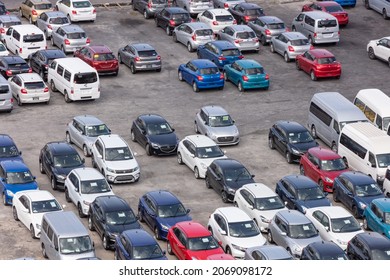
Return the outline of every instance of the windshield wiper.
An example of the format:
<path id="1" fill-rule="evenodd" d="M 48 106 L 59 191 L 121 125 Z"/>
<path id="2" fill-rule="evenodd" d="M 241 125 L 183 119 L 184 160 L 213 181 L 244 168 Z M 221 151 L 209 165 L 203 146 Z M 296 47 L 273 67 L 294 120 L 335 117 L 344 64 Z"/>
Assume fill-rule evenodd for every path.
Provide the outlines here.
<path id="1" fill-rule="evenodd" d="M 149 256 L 148 259 L 151 259 L 154 254 L 159 247 L 157 245 Z"/>

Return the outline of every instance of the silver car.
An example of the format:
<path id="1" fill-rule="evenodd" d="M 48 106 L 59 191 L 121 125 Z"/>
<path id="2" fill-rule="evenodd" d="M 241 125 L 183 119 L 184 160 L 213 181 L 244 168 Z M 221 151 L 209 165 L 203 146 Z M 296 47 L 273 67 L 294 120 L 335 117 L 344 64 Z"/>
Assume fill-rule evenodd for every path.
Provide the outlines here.
<path id="1" fill-rule="evenodd" d="M 272 37 L 280 34 L 287 31 L 285 24 L 282 20 L 277 17 L 273 16 L 263 16 L 257 18 L 253 21 L 248 22 L 247 26 L 251 27 L 256 34 L 258 38 L 259 38 L 262 45 L 265 45 L 270 42 Z"/>
<path id="2" fill-rule="evenodd" d="M 234 121 L 225 109 L 219 106 L 212 105 L 202 107 L 196 115 L 194 125 L 196 133 L 200 133 L 209 137 L 215 142 L 219 145 L 234 145 L 238 144 L 240 140 L 239 133 Z"/>
<path id="3" fill-rule="evenodd" d="M 52 46 L 56 46 L 62 50 L 65 54 L 72 53 L 81 48 L 90 44 L 90 40 L 87 36 L 85 32 L 81 27 L 77 25 L 72 24 L 65 26 L 60 27 L 54 32 L 52 32 L 51 40 Z"/>
<path id="4" fill-rule="evenodd" d="M 74 144 L 84 151 L 83 153 L 86 157 L 91 155 L 91 149 L 92 145 L 96 140 L 98 136 L 111 134 L 111 131 L 104 122 L 94 116 L 90 115 L 82 115 L 74 117 L 72 121 L 68 123 L 66 131 L 66 141 L 70 144 Z"/>
<path id="5" fill-rule="evenodd" d="M 309 41 L 302 33 L 298 32 L 285 32 L 271 38 L 270 49 L 272 53 L 277 53 L 283 56 L 285 61 L 288 62 L 296 58 L 297 55 L 302 54 L 313 48 Z"/>
<path id="6" fill-rule="evenodd" d="M 218 32 L 217 35 L 218 40 L 224 40 L 228 41 L 232 43 L 241 51 L 259 51 L 260 47 L 259 40 L 252 28 L 246 25 L 231 25 L 233 26 L 228 26 Z"/>
<path id="7" fill-rule="evenodd" d="M 273 245 L 265 245 L 261 246 L 257 246 L 246 249 L 244 259 L 247 260 L 289 260 L 293 259 L 293 257 L 284 247 Z"/>
<path id="8" fill-rule="evenodd" d="M 207 24 L 199 22 L 193 22 L 189 23 L 184 23 L 175 28 L 172 35 L 174 42 L 179 42 L 187 46 L 188 51 L 191 52 L 195 51 L 199 45 L 203 45 L 209 42 L 214 40 L 214 35 L 213 31 Z"/>
<path id="9" fill-rule="evenodd" d="M 190 15 L 196 15 L 206 10 L 213 8 L 213 4 L 211 0 L 173 0 L 173 5 L 184 9 L 187 10 Z"/>
<path id="10" fill-rule="evenodd" d="M 56 31 L 59 27 L 65 26 L 71 24 L 69 20 L 65 14 L 61 12 L 53 11 L 49 11 L 51 12 L 45 12 L 40 15 L 37 19 L 36 23 L 39 29 L 40 28 L 44 33 L 46 38 L 50 38 L 52 33 Z"/>
<path id="11" fill-rule="evenodd" d="M 269 229 L 267 237 L 269 243 L 274 243 L 285 248 L 291 255 L 298 259 L 301 257 L 302 249 L 312 242 L 323 241 L 319 235 L 317 230 L 312 222 L 303 214 L 297 210 L 281 210 L 274 216 L 269 225 Z"/>
<path id="12" fill-rule="evenodd" d="M 148 18 L 154 17 L 155 13 L 162 10 L 163 8 L 168 7 L 168 1 L 166 0 L 133 0 L 132 2 L 132 6 L 133 10 L 137 10 L 141 13 L 142 13 L 145 19 L 150 19 Z"/>
<path id="13" fill-rule="evenodd" d="M 118 50 L 118 60 L 120 64 L 124 64 L 128 66 L 132 74 L 134 74 L 139 71 L 151 71 L 149 70 L 160 72 L 161 70 L 161 58 L 158 54 L 156 50 L 150 45 L 145 43 L 136 43 L 134 44 L 130 44 Z"/>
<path id="14" fill-rule="evenodd" d="M 243 0 L 213 0 L 214 8 L 222 8 L 229 9 L 227 8 L 232 7 L 240 3 L 243 3 L 247 1 Z"/>

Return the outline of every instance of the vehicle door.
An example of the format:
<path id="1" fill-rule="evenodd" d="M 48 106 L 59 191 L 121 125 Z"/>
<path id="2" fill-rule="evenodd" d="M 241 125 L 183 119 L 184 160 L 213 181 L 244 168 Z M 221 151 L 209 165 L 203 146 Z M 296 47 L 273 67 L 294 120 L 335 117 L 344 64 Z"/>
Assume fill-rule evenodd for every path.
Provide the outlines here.
<path id="1" fill-rule="evenodd" d="M 92 66 L 92 56 L 90 52 L 87 47 L 82 47 L 79 51 L 75 51 L 78 52 L 78 53 L 77 57 L 79 58 L 88 64 Z"/>
<path id="2" fill-rule="evenodd" d="M 283 221 L 277 216 L 275 218 L 275 226 L 273 227 L 274 231 L 272 232 L 272 236 L 273 240 L 276 244 L 285 248 L 288 246 L 286 240 L 286 235 L 288 232 L 288 228 L 287 224 Z"/>
<path id="3" fill-rule="evenodd" d="M 147 196 L 144 196 L 145 205 L 144 212 L 144 218 L 146 222 L 150 227 L 153 231 L 156 222 L 157 214 L 157 208 L 153 201 Z"/>
<path id="4" fill-rule="evenodd" d="M 340 188 L 341 192 L 339 196 L 339 198 L 347 208 L 351 210 L 352 208 L 353 203 L 354 199 L 354 188 L 353 183 L 346 178 L 339 178 L 342 183 L 342 188 Z"/>
<path id="5" fill-rule="evenodd" d="M 14 36 L 14 30 L 12 26 L 10 27 L 9 27 L 6 33 L 6 36 L 2 37 L 4 38 L 4 42 L 9 51 L 12 51 L 10 52 L 15 53 L 15 49 Z M 19 36 L 19 40 L 20 38 L 20 34 L 15 31 L 18 34 L 15 36 Z"/>
<path id="6" fill-rule="evenodd" d="M 183 149 L 184 153 L 183 158 L 185 158 L 185 164 L 192 170 L 194 170 L 195 165 L 196 167 L 196 163 L 197 157 L 196 159 L 197 154 L 196 152 L 196 148 L 194 144 L 187 140 L 186 139 L 183 143 L 185 149 Z"/>
<path id="7" fill-rule="evenodd" d="M 72 141 L 73 142 L 79 147 L 81 148 L 83 145 L 83 139 L 85 136 L 85 126 L 77 121 L 75 120 L 73 120 L 73 122 L 71 126 L 69 126 L 69 130 Z"/>
<path id="8" fill-rule="evenodd" d="M 21 211 L 19 211 L 17 212 L 18 218 L 27 228 L 30 228 L 31 221 L 32 211 L 31 206 L 31 202 L 27 196 L 23 195 L 19 197 L 19 205 L 21 205 Z"/>
<path id="9" fill-rule="evenodd" d="M 213 230 L 213 235 L 217 242 L 221 242 L 222 243 L 222 247 L 225 249 L 227 244 L 227 240 L 226 240 L 228 232 L 228 225 L 226 221 L 222 216 L 218 214 L 214 214 L 212 219 L 215 221 L 213 223 L 215 227 Z"/>
<path id="10" fill-rule="evenodd" d="M 36 52 L 32 54 L 30 58 L 29 63 L 30 66 L 34 72 L 40 73 L 41 68 L 39 63 L 38 62 L 40 59 L 39 52 Z"/>
<path id="11" fill-rule="evenodd" d="M 65 94 L 65 90 L 68 91 L 70 91 L 70 83 L 63 78 L 64 71 L 64 67 L 62 65 L 58 64 L 56 71 L 57 73 L 57 77 L 58 77 L 57 81 L 55 85 L 59 92 Z"/>
<path id="12" fill-rule="evenodd" d="M 195 65 L 190 61 L 191 62 L 188 62 L 184 68 L 184 69 L 183 73 L 182 71 L 183 79 L 190 84 L 192 84 L 193 81 L 195 76 L 197 75 L 197 69 Z"/>
<path id="13" fill-rule="evenodd" d="M 46 13 L 43 13 L 37 18 L 36 23 L 37 27 L 40 29 L 45 32 L 45 36 L 46 34 L 45 30 L 46 28 L 46 23 L 48 19 L 48 17 Z"/>
<path id="14" fill-rule="evenodd" d="M 211 28 L 213 25 L 213 16 L 210 12 L 206 10 L 207 11 L 202 12 L 198 17 L 199 21 L 204 23 L 210 26 Z"/>
<path id="15" fill-rule="evenodd" d="M 286 202 L 287 207 L 291 209 L 295 208 L 294 207 L 294 205 L 291 200 L 291 195 L 288 191 L 289 187 L 289 183 L 287 182 L 283 179 L 281 179 L 277 184 L 277 188 L 278 192 L 277 192 L 282 201 Z"/>
<path id="16" fill-rule="evenodd" d="M 198 129 L 199 132 L 204 135 L 205 134 L 207 133 L 207 128 L 209 120 L 208 116 L 204 110 L 202 108 L 196 116 L 196 122 Z"/>
<path id="17" fill-rule="evenodd" d="M 57 248 L 55 248 L 54 243 L 54 235 L 55 235 L 51 226 L 48 226 L 47 232 L 48 244 L 45 244 L 45 247 L 46 253 L 49 259 L 59 259 L 59 255 L 58 250 L 59 250 L 57 241 Z"/>
<path id="18" fill-rule="evenodd" d="M 286 149 L 287 145 L 287 141 L 288 141 L 286 133 L 278 126 L 274 126 L 274 135 L 275 145 L 278 150 L 282 153 L 285 154 Z"/>
<path id="19" fill-rule="evenodd" d="M 53 47 L 56 46 L 59 48 L 61 47 L 62 42 L 64 34 L 64 32 L 61 27 L 54 32 L 52 32 L 51 42 L 52 42 Z"/>
<path id="20" fill-rule="evenodd" d="M 178 41 L 183 44 L 186 44 L 185 37 L 186 39 L 186 34 L 187 26 L 186 24 L 182 24 L 176 28 L 175 33 L 177 40 Z"/>
<path id="21" fill-rule="evenodd" d="M 123 260 L 130 259 L 131 256 L 130 255 L 128 250 L 131 249 L 131 246 L 124 236 L 120 235 L 119 241 L 117 245 L 118 249 L 116 251 L 118 259 Z"/>
<path id="22" fill-rule="evenodd" d="M 370 208 L 366 210 L 369 214 L 365 216 L 368 225 L 371 230 L 378 232 L 383 233 L 383 230 L 381 226 L 380 225 L 384 222 L 383 219 L 384 216 L 383 211 L 382 211 L 373 203 L 371 203 L 371 205 L 366 207 L 368 207 Z"/>
<path id="23" fill-rule="evenodd" d="M 255 199 L 253 195 L 251 193 L 244 189 L 240 189 L 242 190 L 239 190 L 240 195 L 236 197 L 240 198 L 237 201 L 238 207 L 244 211 L 254 220 L 258 219 L 258 216 L 257 218 L 254 209 L 253 211 L 254 207 L 255 203 L 254 204 Z"/>
<path id="24" fill-rule="evenodd" d="M 309 152 L 307 156 L 308 160 L 306 161 L 307 167 L 306 169 L 305 167 L 305 175 L 312 179 L 316 182 L 318 182 L 320 177 L 320 160 L 312 154 L 310 153 Z"/>
<path id="25" fill-rule="evenodd" d="M 126 45 L 122 50 L 119 55 L 120 55 L 120 59 L 125 65 L 130 66 L 130 61 L 132 56 L 134 56 L 134 52 L 132 47 L 128 45 Z"/>
<path id="26" fill-rule="evenodd" d="M 217 33 L 219 34 L 219 40 L 226 40 L 231 42 L 233 40 L 231 39 L 234 34 L 234 32 L 230 27 L 226 27 L 219 31 L 221 32 Z"/>
<path id="27" fill-rule="evenodd" d="M 243 14 L 244 11 L 242 7 L 238 4 L 233 7 L 229 9 L 230 12 L 233 16 L 237 22 L 237 24 L 240 24 Z"/>
<path id="28" fill-rule="evenodd" d="M 307 73 L 309 73 L 313 64 L 314 64 L 314 57 L 307 51 L 302 55 L 300 60 L 299 63 L 301 69 Z"/>
<path id="29" fill-rule="evenodd" d="M 222 175 L 217 166 L 213 163 L 209 166 L 207 174 L 210 186 L 211 187 L 218 191 L 219 190 L 221 189 Z"/>
<path id="30" fill-rule="evenodd" d="M 106 218 L 104 214 L 103 210 L 99 204 L 95 202 L 93 212 L 95 214 L 90 217 L 94 220 L 92 221 L 95 226 L 95 228 L 101 238 L 105 234 L 105 230 Z"/>
<path id="31" fill-rule="evenodd" d="M 183 260 L 186 259 L 187 243 L 188 241 L 185 235 L 180 229 L 176 228 L 174 228 L 173 231 L 173 242 L 171 243 L 172 249 L 172 250 L 178 258 L 179 260 Z"/>
<path id="32" fill-rule="evenodd" d="M 52 175 L 52 174 L 53 156 L 51 152 L 48 148 L 46 145 L 43 151 L 42 160 L 42 162 L 43 168 L 45 172 L 48 175 L 49 179 Z"/>
<path id="33" fill-rule="evenodd" d="M 303 33 L 304 27 L 304 20 L 305 14 L 301 14 L 303 13 L 300 14 L 295 18 L 293 23 L 295 27 L 296 31 Z M 293 30 L 294 32 L 294 29 Z"/>
<path id="34" fill-rule="evenodd" d="M 93 157 L 99 171 L 104 171 L 105 167 L 105 157 L 103 145 L 99 139 L 93 144 L 95 147 Z"/>
<path id="35" fill-rule="evenodd" d="M 3 195 L 3 193 L 5 190 L 5 185 L 4 185 L 6 182 L 6 173 L 4 169 L 0 166 L 0 191 L 1 191 L 0 195 Z"/>
<path id="36" fill-rule="evenodd" d="M 311 219 L 311 220 L 319 233 L 319 234 L 323 240 L 328 241 L 332 241 L 330 240 L 329 231 L 331 230 L 330 225 L 330 221 L 327 215 L 325 215 L 322 211 L 318 210 L 312 213 L 312 217 L 315 219 Z"/>
<path id="37" fill-rule="evenodd" d="M 169 22 L 171 18 L 171 13 L 169 11 L 165 10 L 163 10 L 163 12 L 161 14 L 160 23 L 163 28 L 167 28 L 165 27 L 169 26 Z"/>
<path id="38" fill-rule="evenodd" d="M 238 64 L 234 62 L 234 63 L 231 64 L 231 68 L 230 66 L 231 71 L 229 79 L 236 85 L 237 85 L 239 81 L 240 81 L 243 74 L 243 68 Z"/>
<path id="39" fill-rule="evenodd" d="M 67 183 L 68 181 L 69 185 L 67 185 L 67 188 L 69 197 L 76 206 L 78 205 L 78 201 L 82 200 L 81 199 L 80 194 L 80 181 L 74 173 L 70 173 L 68 177 L 69 177 Z"/>
<path id="40" fill-rule="evenodd" d="M 18 76 L 13 76 L 11 79 L 9 84 L 13 95 L 14 97 L 19 98 L 19 94 L 22 86 L 22 82 Z"/>
<path id="41" fill-rule="evenodd" d="M 145 123 L 141 118 L 137 118 L 135 121 L 135 129 L 133 129 L 133 132 L 135 135 L 136 140 L 140 143 L 141 146 L 145 147 L 148 141 L 146 136 L 147 134 L 147 128 Z"/>
<path id="42" fill-rule="evenodd" d="M 272 40 L 272 43 L 275 51 L 278 53 L 283 55 L 284 52 L 287 48 L 287 40 L 283 34 L 278 34 L 280 35 L 276 36 L 274 40 Z"/>
<path id="43" fill-rule="evenodd" d="M 264 22 L 258 18 L 253 21 L 248 22 L 248 26 L 252 28 L 252 29 L 255 33 L 258 38 L 261 38 L 264 34 L 263 35 L 264 30 L 264 26 L 265 26 Z"/>

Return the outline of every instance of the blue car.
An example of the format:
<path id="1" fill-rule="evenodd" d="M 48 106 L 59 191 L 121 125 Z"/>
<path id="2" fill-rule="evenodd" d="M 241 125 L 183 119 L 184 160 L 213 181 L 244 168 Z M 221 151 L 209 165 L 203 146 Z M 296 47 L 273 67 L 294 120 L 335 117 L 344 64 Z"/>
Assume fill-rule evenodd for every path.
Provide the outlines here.
<path id="1" fill-rule="evenodd" d="M 222 40 L 218 40 L 216 41 L 212 41 L 198 47 L 197 52 L 197 57 L 201 59 L 208 59 L 215 63 L 222 72 L 224 65 L 231 64 L 236 61 L 244 58 L 239 49 L 232 43 L 228 41 Z"/>
<path id="2" fill-rule="evenodd" d="M 390 239 L 390 198 L 379 198 L 372 201 L 370 205 L 365 208 L 363 214 L 363 226 L 366 231 L 370 229 L 384 235 Z"/>
<path id="3" fill-rule="evenodd" d="M 12 205 L 13 196 L 16 192 L 28 190 L 35 190 L 39 189 L 34 177 L 31 173 L 28 167 L 21 161 L 8 160 L 0 162 L 0 189 L 3 199 L 4 205 Z"/>
<path id="4" fill-rule="evenodd" d="M 348 209 L 352 211 L 353 215 L 357 218 L 362 217 L 364 209 L 375 199 L 385 197 L 377 183 L 371 176 L 364 174 L 360 172 L 353 171 L 349 171 L 343 173 L 337 177 L 334 181 L 333 186 L 333 198 L 335 202 L 341 202 Z"/>
<path id="5" fill-rule="evenodd" d="M 224 86 L 224 76 L 219 70 L 216 64 L 207 59 L 195 59 L 190 61 L 186 64 L 180 64 L 178 71 L 178 77 L 180 81 L 184 81 L 193 86 L 193 92 L 199 92 L 200 89 L 204 89 L 217 88 L 222 90 Z"/>
<path id="6" fill-rule="evenodd" d="M 0 134 L 0 162 L 6 160 L 16 160 L 23 161 L 23 160 L 21 156 L 22 152 L 18 150 L 18 149 L 14 141 L 9 135 L 5 134 Z"/>
<path id="7" fill-rule="evenodd" d="M 151 234 L 142 229 L 132 229 L 123 231 L 120 235 L 116 237 L 114 258 L 117 260 L 167 260 L 165 253 Z"/>
<path id="8" fill-rule="evenodd" d="M 153 231 L 156 239 L 162 239 L 166 240 L 169 228 L 176 224 L 177 222 L 186 221 L 190 221 L 193 219 L 187 214 L 191 211 L 185 208 L 178 198 L 175 195 L 168 191 L 160 190 L 152 191 L 145 194 L 139 199 L 138 212 L 139 220 L 146 223 Z"/>
<path id="9" fill-rule="evenodd" d="M 332 206 L 331 202 L 326 196 L 322 189 L 319 185 L 309 178 L 305 176 L 301 175 L 288 175 L 279 180 L 276 186 L 275 191 L 279 196 L 286 204 L 289 209 L 293 209 L 305 213 L 307 208 L 310 208 L 324 206 Z"/>
<path id="10" fill-rule="evenodd" d="M 224 76 L 226 81 L 230 81 L 235 84 L 241 93 L 247 89 L 269 89 L 269 75 L 265 73 L 262 65 L 255 60 L 247 59 L 242 60 L 238 60 L 233 63 L 229 65 L 224 65 Z"/>
<path id="11" fill-rule="evenodd" d="M 339 5 L 340 3 L 340 6 L 345 7 L 345 6 L 354 7 L 356 6 L 356 0 L 335 0 L 335 3 L 336 1 Z"/>

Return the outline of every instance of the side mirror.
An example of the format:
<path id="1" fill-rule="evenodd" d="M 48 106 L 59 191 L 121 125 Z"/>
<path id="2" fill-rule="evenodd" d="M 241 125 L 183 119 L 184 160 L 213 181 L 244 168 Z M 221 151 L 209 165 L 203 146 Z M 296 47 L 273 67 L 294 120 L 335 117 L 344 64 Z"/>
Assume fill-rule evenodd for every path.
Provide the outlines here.
<path id="1" fill-rule="evenodd" d="M 361 228 L 363 228 L 363 223 L 359 223 Z M 381 218 L 380 220 L 382 220 Z"/>
<path id="2" fill-rule="evenodd" d="M 97 157 L 100 159 L 102 159 L 102 155 L 98 154 Z"/>
<path id="3" fill-rule="evenodd" d="M 63 204 L 62 207 L 64 209 L 68 206 L 65 204 Z"/>
<path id="4" fill-rule="evenodd" d="M 190 157 L 194 158 L 195 156 L 195 155 L 191 153 L 190 156 Z"/>
<path id="5" fill-rule="evenodd" d="M 58 250 L 58 245 L 56 244 L 55 243 L 54 248 L 57 252 Z"/>
<path id="6" fill-rule="evenodd" d="M 215 179 L 218 181 L 221 181 L 221 177 L 217 176 Z"/>
<path id="7" fill-rule="evenodd" d="M 324 192 L 324 196 L 328 196 L 328 192 L 324 191 L 323 194 Z"/>
<path id="8" fill-rule="evenodd" d="M 85 163 L 85 158 L 82 158 L 81 162 L 82 160 L 82 163 Z"/>
<path id="9" fill-rule="evenodd" d="M 287 236 L 287 233 L 285 232 L 281 232 L 282 237 L 283 236 Z"/>
<path id="10" fill-rule="evenodd" d="M 6 182 L 6 178 L 2 178 L 2 180 L 0 181 Z"/>
<path id="11" fill-rule="evenodd" d="M 329 232 L 329 228 L 330 227 L 326 226 L 324 227 L 327 232 Z"/>
<path id="12" fill-rule="evenodd" d="M 226 231 L 223 230 L 219 230 L 220 234 L 223 235 L 227 235 Z"/>
<path id="13" fill-rule="evenodd" d="M 320 166 L 319 165 L 315 165 L 316 168 L 319 169 L 320 169 Z"/>
<path id="14" fill-rule="evenodd" d="M 256 176 L 253 174 L 250 176 L 253 178 Z"/>
<path id="15" fill-rule="evenodd" d="M 75 192 L 79 192 L 79 188 L 76 187 L 74 188 Z"/>
<path id="16" fill-rule="evenodd" d="M 187 209 L 186 212 L 187 214 L 190 213 L 191 209 Z"/>
<path id="17" fill-rule="evenodd" d="M 253 205 L 249 205 L 249 207 L 252 211 L 254 208 L 254 206 Z"/>
<path id="18" fill-rule="evenodd" d="M 33 176 L 33 180 L 36 180 L 36 176 Z"/>
<path id="19" fill-rule="evenodd" d="M 218 241 L 218 244 L 221 248 L 223 244 L 222 245 L 222 241 Z"/>
<path id="20" fill-rule="evenodd" d="M 225 150 L 223 150 L 223 153 L 226 154 L 228 152 Z"/>
<path id="21" fill-rule="evenodd" d="M 284 203 L 287 207 L 287 201 L 286 201 Z"/>
<path id="22" fill-rule="evenodd" d="M 22 151 L 19 151 L 19 155 L 22 155 Z"/>
<path id="23" fill-rule="evenodd" d="M 172 133 L 173 132 L 176 130 L 174 128 L 170 128 L 172 129 Z"/>
<path id="24" fill-rule="evenodd" d="M 164 249 L 162 252 L 163 255 L 166 255 L 166 251 Z"/>
<path id="25" fill-rule="evenodd" d="M 145 135 L 146 135 L 146 130 L 142 130 L 142 134 Z"/>
<path id="26" fill-rule="evenodd" d="M 139 220 L 140 218 L 139 214 L 138 214 L 135 216 L 136 220 Z"/>

